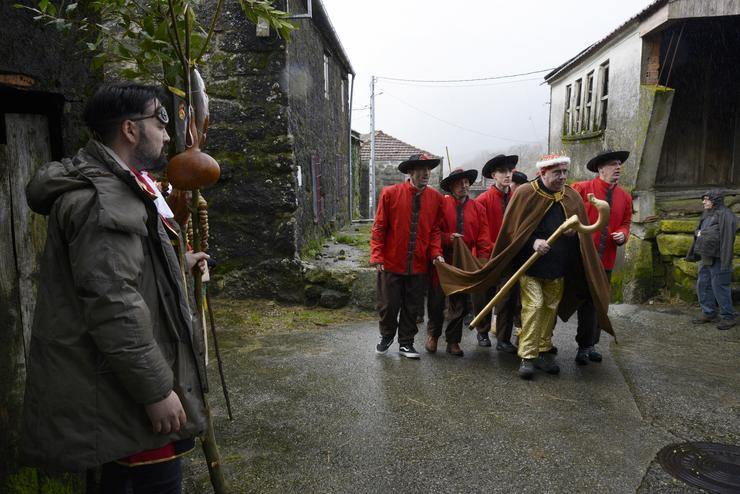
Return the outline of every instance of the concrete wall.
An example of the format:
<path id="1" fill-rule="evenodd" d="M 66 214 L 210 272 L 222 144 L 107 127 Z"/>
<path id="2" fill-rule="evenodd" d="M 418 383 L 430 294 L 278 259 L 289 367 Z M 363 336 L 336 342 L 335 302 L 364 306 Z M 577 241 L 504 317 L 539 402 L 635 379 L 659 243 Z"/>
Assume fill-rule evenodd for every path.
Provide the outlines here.
<path id="1" fill-rule="evenodd" d="M 571 179 L 580 180 L 593 178 L 594 174 L 586 170 L 585 166 L 589 159 L 604 148 L 616 148 L 629 150 L 632 154 L 623 171 L 622 183 L 628 188 L 633 185 L 636 175 L 636 140 L 638 128 L 638 113 L 642 41 L 636 29 L 624 33 L 611 42 L 577 64 L 551 83 L 551 109 L 549 143 L 549 152 L 563 152 L 572 158 Z M 588 73 L 594 70 L 594 97 L 598 99 L 599 77 L 599 67 L 608 60 L 609 64 L 609 103 L 607 113 L 607 125 L 605 129 L 591 132 L 585 131 L 577 135 L 564 134 L 564 122 L 566 91 L 566 85 L 573 85 L 577 79 L 585 80 Z"/>

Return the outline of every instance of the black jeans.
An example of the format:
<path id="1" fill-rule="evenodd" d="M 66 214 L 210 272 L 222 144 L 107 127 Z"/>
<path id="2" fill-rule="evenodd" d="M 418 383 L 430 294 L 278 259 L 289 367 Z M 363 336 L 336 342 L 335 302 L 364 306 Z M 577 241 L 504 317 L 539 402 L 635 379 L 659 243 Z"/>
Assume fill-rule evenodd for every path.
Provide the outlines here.
<path id="1" fill-rule="evenodd" d="M 576 341 L 580 348 L 584 348 L 596 345 L 600 339 L 601 328 L 598 327 L 597 316 L 595 308 L 590 294 L 587 295 L 586 301 L 577 310 L 578 321 L 576 337 Z M 610 283 L 611 277 L 611 270 L 604 270 Z"/>
<path id="2" fill-rule="evenodd" d="M 180 494 L 182 485 L 182 467 L 180 457 L 162 462 L 136 466 L 126 466 L 115 462 L 111 462 L 103 465 L 100 486 L 100 492 L 106 494 Z"/>

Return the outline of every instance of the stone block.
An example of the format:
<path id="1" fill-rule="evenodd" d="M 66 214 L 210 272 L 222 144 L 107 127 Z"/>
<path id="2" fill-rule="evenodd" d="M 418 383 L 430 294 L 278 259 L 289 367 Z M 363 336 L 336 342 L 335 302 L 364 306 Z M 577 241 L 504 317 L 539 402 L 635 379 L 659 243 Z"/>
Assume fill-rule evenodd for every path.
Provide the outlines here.
<path id="1" fill-rule="evenodd" d="M 355 272 L 357 277 L 352 286 L 351 293 L 351 299 L 353 304 L 364 309 L 373 310 L 376 308 L 376 299 L 377 271 L 373 268 L 360 269 Z"/>
<path id="2" fill-rule="evenodd" d="M 688 233 L 693 234 L 700 220 L 698 219 L 668 219 L 660 221 L 660 231 L 664 233 Z"/>
<path id="3" fill-rule="evenodd" d="M 342 292 L 335 290 L 327 289 L 322 291 L 320 296 L 319 303 L 320 306 L 332 309 L 340 308 L 346 305 L 349 300 L 349 293 Z"/>
<path id="4" fill-rule="evenodd" d="M 632 234 L 625 247 L 625 257 L 622 274 L 623 294 L 623 299 L 625 303 L 641 303 L 648 299 L 652 295 L 653 287 L 652 275 L 654 262 L 653 257 L 653 243 L 650 241 L 642 240 Z"/>
<path id="5" fill-rule="evenodd" d="M 674 267 L 674 276 L 677 270 L 679 272 L 684 276 L 690 277 L 695 280 L 698 275 L 698 263 L 694 262 L 690 262 L 682 258 L 674 258 L 672 263 Z"/>
<path id="6" fill-rule="evenodd" d="M 685 256 L 689 249 L 693 241 L 693 235 L 685 234 L 661 234 L 663 233 L 657 235 L 656 239 L 658 245 L 658 249 L 661 255 L 681 256 Z"/>
<path id="7" fill-rule="evenodd" d="M 694 214 L 700 214 L 703 210 L 702 200 L 697 196 L 696 198 L 684 199 L 664 199 L 656 202 L 656 208 L 658 212 L 667 213 Z"/>
<path id="8" fill-rule="evenodd" d="M 631 226 L 631 233 L 635 235 L 641 239 L 646 240 L 654 239 L 660 230 L 660 223 L 656 221 L 651 221 L 653 222 L 639 223 L 633 222 Z"/>

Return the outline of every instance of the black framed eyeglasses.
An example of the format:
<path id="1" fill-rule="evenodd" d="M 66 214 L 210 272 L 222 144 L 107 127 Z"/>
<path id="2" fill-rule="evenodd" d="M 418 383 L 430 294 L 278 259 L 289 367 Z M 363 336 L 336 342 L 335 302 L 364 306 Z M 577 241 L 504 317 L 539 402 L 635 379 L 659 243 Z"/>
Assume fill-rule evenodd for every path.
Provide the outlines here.
<path id="1" fill-rule="evenodd" d="M 131 118 L 127 118 L 126 120 L 137 121 L 143 120 L 151 118 L 155 118 L 163 124 L 168 124 L 169 120 L 168 114 L 165 107 L 161 105 L 157 105 L 154 110 L 153 114 L 140 117 Z"/>

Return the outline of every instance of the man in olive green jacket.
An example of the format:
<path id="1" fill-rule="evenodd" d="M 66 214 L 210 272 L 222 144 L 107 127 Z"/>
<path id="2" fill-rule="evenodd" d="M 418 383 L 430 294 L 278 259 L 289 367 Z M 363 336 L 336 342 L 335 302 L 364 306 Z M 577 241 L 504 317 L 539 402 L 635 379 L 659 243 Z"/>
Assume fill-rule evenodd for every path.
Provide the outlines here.
<path id="1" fill-rule="evenodd" d="M 140 171 L 161 168 L 164 148 L 169 139 L 165 126 L 168 119 L 153 87 L 129 84 L 105 85 L 89 100 L 84 117 L 94 136 L 74 158 L 45 164 L 27 186 L 27 200 L 32 210 L 49 217 L 46 248 L 43 256 L 28 364 L 24 412 L 24 454 L 32 464 L 75 472 L 102 465 L 113 465 L 111 476 L 104 467 L 103 488 L 115 493 L 124 486 L 130 473 L 145 472 L 144 463 L 155 481 L 162 481 L 157 465 L 176 465 L 175 483 L 181 482 L 179 453 L 192 448 L 192 439 L 204 431 L 206 424 L 201 383 L 203 379 L 202 348 L 194 348 L 193 331 L 200 328 L 189 305 L 184 271 L 204 263 L 205 253 L 185 254 L 175 221 L 168 220 L 155 205 L 156 192 Z"/>

